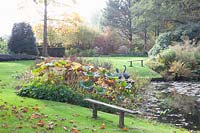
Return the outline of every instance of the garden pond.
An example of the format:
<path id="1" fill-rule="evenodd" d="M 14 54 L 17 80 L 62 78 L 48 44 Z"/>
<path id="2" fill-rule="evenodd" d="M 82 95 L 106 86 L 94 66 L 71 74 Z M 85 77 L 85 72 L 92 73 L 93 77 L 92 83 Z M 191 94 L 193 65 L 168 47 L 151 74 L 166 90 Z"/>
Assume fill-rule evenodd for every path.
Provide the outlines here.
<path id="1" fill-rule="evenodd" d="M 140 104 L 138 104 L 138 108 L 140 108 L 140 111 L 143 112 L 144 116 L 149 119 L 157 120 L 161 122 L 167 123 L 171 123 L 177 126 L 183 127 L 189 129 L 196 130 L 200 130 L 200 82 L 152 82 L 147 88 L 142 96 Z"/>

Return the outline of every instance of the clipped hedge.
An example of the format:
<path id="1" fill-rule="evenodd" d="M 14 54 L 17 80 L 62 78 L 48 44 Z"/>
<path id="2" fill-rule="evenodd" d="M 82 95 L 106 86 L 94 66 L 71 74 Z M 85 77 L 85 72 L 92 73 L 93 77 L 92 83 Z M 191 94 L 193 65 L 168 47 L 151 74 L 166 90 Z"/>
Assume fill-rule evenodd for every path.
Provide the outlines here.
<path id="1" fill-rule="evenodd" d="M 24 60 L 34 60 L 39 58 L 40 57 L 32 55 L 20 54 L 16 54 L 12 55 L 6 54 L 0 54 L 0 62 L 5 61 L 9 61 Z"/>
<path id="2" fill-rule="evenodd" d="M 56 48 L 48 48 L 48 55 L 52 57 L 64 57 L 65 55 L 65 48 L 63 47 L 60 47 Z M 38 47 L 40 57 L 41 55 L 42 57 L 42 47 Z"/>

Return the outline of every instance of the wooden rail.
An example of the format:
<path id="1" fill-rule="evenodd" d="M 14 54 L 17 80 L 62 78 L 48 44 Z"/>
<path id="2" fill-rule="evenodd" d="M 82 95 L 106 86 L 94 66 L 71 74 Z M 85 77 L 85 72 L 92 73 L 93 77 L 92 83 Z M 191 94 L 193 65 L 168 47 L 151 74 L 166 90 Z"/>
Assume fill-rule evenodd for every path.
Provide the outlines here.
<path id="1" fill-rule="evenodd" d="M 141 67 L 144 67 L 144 60 L 131 60 L 127 62 L 130 62 L 130 67 L 133 67 L 133 62 L 138 61 L 142 62 L 141 63 Z"/>
<path id="2" fill-rule="evenodd" d="M 124 113 L 127 112 L 125 113 L 136 114 L 140 114 L 140 112 L 127 109 L 114 105 L 109 104 L 95 100 L 87 98 L 88 99 L 84 99 L 84 100 L 89 102 L 92 103 L 93 113 L 92 118 L 97 119 L 97 115 L 98 105 L 109 107 L 114 109 L 118 111 L 119 111 L 119 127 L 122 128 L 124 127 Z"/>

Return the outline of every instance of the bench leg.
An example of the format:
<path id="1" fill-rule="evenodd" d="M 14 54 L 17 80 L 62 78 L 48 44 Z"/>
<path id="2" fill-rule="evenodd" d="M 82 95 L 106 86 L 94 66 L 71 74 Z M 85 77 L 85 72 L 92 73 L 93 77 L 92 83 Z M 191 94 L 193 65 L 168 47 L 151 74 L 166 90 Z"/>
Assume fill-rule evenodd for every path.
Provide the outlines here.
<path id="1" fill-rule="evenodd" d="M 141 66 L 143 67 L 144 66 L 143 61 L 142 59 L 141 61 Z"/>
<path id="2" fill-rule="evenodd" d="M 95 104 L 92 105 L 93 110 L 93 114 L 92 118 L 97 119 L 97 105 Z"/>
<path id="3" fill-rule="evenodd" d="M 132 61 L 130 61 L 130 67 L 133 67 Z"/>
<path id="4" fill-rule="evenodd" d="M 122 111 L 120 111 L 119 118 L 119 127 L 122 128 L 124 127 L 124 112 Z"/>

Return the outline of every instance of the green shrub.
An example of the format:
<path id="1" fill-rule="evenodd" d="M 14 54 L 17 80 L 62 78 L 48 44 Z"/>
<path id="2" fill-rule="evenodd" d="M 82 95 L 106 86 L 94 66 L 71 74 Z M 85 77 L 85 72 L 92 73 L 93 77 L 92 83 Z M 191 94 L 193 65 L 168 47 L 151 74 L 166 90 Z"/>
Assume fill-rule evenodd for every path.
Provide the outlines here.
<path id="1" fill-rule="evenodd" d="M 161 52 L 163 50 L 167 48 L 169 48 L 167 47 L 171 44 L 172 38 L 172 33 L 171 32 L 167 32 L 162 34 L 156 39 L 156 41 L 152 49 L 150 50 L 148 54 L 151 56 L 154 56 Z"/>
<path id="2" fill-rule="evenodd" d="M 166 68 L 165 64 L 160 62 L 156 59 L 155 58 L 153 59 L 149 59 L 148 62 L 147 60 L 145 64 L 153 70 L 159 73 L 163 72 Z"/>
<path id="3" fill-rule="evenodd" d="M 65 52 L 66 56 L 70 56 L 74 55 L 78 53 L 78 50 L 73 48 L 69 50 L 65 50 Z"/>
<path id="4" fill-rule="evenodd" d="M 164 78 L 169 79 L 174 79 L 178 80 L 182 78 L 187 79 L 195 79 L 197 74 L 197 76 L 199 76 L 198 74 L 199 70 L 198 63 L 199 65 L 198 57 L 200 57 L 200 48 L 199 44 L 195 44 L 194 41 L 189 40 L 189 37 L 184 37 L 184 41 L 183 39 L 182 42 L 174 42 L 174 46 L 170 46 L 169 49 L 167 49 L 163 51 L 159 54 L 146 63 L 148 64 L 147 65 L 154 70 L 164 76 Z M 193 74 L 195 73 L 196 75 Z"/>
<path id="5" fill-rule="evenodd" d="M 96 49 L 88 49 L 86 50 L 82 50 L 77 54 L 81 57 L 90 57 L 97 56 L 97 54 L 95 50 Z"/>
<path id="6" fill-rule="evenodd" d="M 196 59 L 197 63 L 196 62 L 196 67 L 193 71 L 193 73 L 194 73 L 198 76 L 196 77 L 200 77 L 200 54 L 198 55 L 196 55 Z"/>
<path id="7" fill-rule="evenodd" d="M 30 55 L 38 55 L 38 50 L 36 44 L 36 40 L 34 36 L 34 34 L 32 30 L 32 27 L 27 23 L 21 22 L 23 23 L 15 23 L 13 27 L 11 37 L 8 43 L 8 47 L 10 51 L 16 54 L 22 54 L 22 53 Z"/>
<path id="8" fill-rule="evenodd" d="M 169 49 L 165 50 L 158 55 L 158 58 L 159 62 L 167 66 L 169 66 L 176 58 L 176 52 L 172 49 Z"/>
<path id="9" fill-rule="evenodd" d="M 84 104 L 87 104 L 83 101 L 84 97 L 84 96 L 80 94 L 75 92 L 67 86 L 62 84 L 49 84 L 48 82 L 44 83 L 46 82 L 41 83 L 40 81 L 35 80 L 35 81 L 29 84 L 23 86 L 19 92 L 18 91 L 18 95 L 26 97 L 29 97 L 38 99 L 42 99 L 55 101 L 64 102 L 70 103 L 78 105 L 87 106 Z"/>

